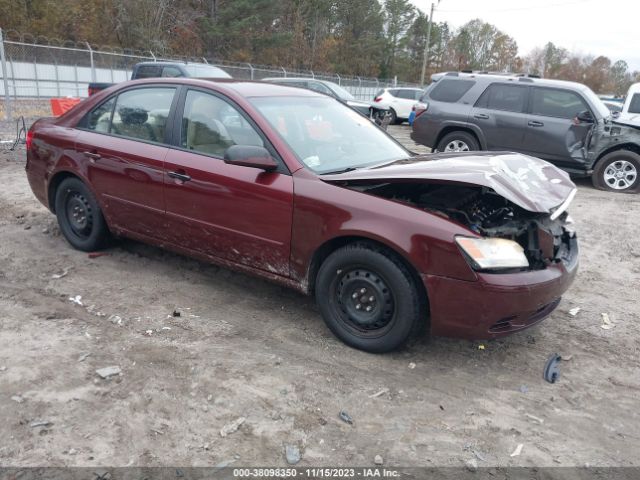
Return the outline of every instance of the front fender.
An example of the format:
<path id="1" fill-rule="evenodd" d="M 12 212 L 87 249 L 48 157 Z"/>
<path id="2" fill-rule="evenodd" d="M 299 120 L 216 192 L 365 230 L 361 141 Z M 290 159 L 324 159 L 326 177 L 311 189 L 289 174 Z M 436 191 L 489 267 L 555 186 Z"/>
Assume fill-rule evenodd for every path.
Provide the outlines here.
<path id="1" fill-rule="evenodd" d="M 328 242 L 343 237 L 370 239 L 388 247 L 402 257 L 419 273 L 440 275 L 472 281 L 477 277 L 462 255 L 455 241 L 455 236 L 474 234 L 461 226 L 441 217 L 395 201 L 363 193 L 336 185 L 329 184 L 315 177 L 304 175 L 294 175 L 295 200 L 292 227 L 291 266 L 293 275 L 301 279 L 306 277 L 315 253 Z"/>

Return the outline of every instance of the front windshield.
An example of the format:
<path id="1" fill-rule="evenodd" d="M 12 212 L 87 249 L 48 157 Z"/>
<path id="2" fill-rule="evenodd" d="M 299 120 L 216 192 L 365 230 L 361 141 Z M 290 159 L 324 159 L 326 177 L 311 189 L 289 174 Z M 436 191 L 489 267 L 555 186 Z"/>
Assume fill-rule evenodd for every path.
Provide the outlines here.
<path id="1" fill-rule="evenodd" d="M 604 118 L 608 118 L 611 114 L 610 110 L 607 107 L 599 97 L 589 88 L 585 88 L 584 93 L 587 98 L 592 105 L 596 108 L 600 116 Z"/>
<path id="2" fill-rule="evenodd" d="M 257 97 L 249 99 L 270 124 L 281 136 L 300 160 L 310 169 L 319 174 L 369 166 L 409 157 L 410 153 L 397 143 L 365 117 L 337 101 L 327 97 Z"/>
<path id="3" fill-rule="evenodd" d="M 333 90 L 333 91 L 337 96 L 339 98 L 343 100 L 355 100 L 355 97 L 349 92 L 337 84 L 336 84 L 332 82 L 326 82 L 326 85 Z"/>

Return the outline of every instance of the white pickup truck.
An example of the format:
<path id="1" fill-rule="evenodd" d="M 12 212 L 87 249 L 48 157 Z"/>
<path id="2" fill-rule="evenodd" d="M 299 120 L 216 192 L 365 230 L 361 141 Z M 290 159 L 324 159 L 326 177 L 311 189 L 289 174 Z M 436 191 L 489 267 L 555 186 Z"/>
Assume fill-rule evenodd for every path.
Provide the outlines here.
<path id="1" fill-rule="evenodd" d="M 623 107 L 620 115 L 616 118 L 616 122 L 630 125 L 636 127 L 640 127 L 640 83 L 633 83 L 630 87 L 627 93 Z"/>

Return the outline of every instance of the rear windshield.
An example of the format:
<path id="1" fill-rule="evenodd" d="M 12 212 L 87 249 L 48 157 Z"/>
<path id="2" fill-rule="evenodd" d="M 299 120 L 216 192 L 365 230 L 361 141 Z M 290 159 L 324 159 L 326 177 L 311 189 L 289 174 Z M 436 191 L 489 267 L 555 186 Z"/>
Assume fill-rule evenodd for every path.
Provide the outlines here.
<path id="1" fill-rule="evenodd" d="M 220 68 L 209 65 L 192 64 L 188 64 L 184 66 L 185 69 L 191 77 L 204 78 L 232 78 L 229 74 Z"/>
<path id="2" fill-rule="evenodd" d="M 135 78 L 138 79 L 149 78 L 160 77 L 162 69 L 162 65 L 143 65 L 139 66 L 135 72 Z"/>
<path id="3" fill-rule="evenodd" d="M 636 93 L 637 94 L 634 94 L 630 102 L 629 108 L 628 109 L 628 113 L 632 113 L 636 114 L 640 113 L 640 94 Z"/>
<path id="4" fill-rule="evenodd" d="M 475 81 L 471 80 L 463 80 L 441 79 L 430 92 L 429 96 L 432 100 L 452 103 L 460 100 L 465 93 L 475 85 Z"/>

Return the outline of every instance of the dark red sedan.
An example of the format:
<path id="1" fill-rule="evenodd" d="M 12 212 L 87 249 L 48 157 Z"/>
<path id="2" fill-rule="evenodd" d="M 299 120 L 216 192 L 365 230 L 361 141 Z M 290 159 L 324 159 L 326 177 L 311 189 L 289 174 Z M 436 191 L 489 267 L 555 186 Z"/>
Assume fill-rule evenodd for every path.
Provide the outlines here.
<path id="1" fill-rule="evenodd" d="M 540 159 L 506 153 L 415 156 L 367 119 L 330 97 L 302 89 L 254 82 L 214 81 L 180 78 L 125 82 L 89 98 L 60 118 L 37 120 L 27 137 L 27 175 L 35 196 L 57 216 L 62 233 L 75 248 L 91 252 L 104 246 L 112 235 L 132 238 L 279 282 L 315 297 L 328 327 L 347 344 L 367 351 L 382 352 L 400 347 L 411 335 L 428 328 L 435 335 L 480 338 L 495 337 L 528 328 L 550 314 L 575 277 L 578 261 L 577 240 L 566 210 L 576 190 L 566 174 Z"/>

